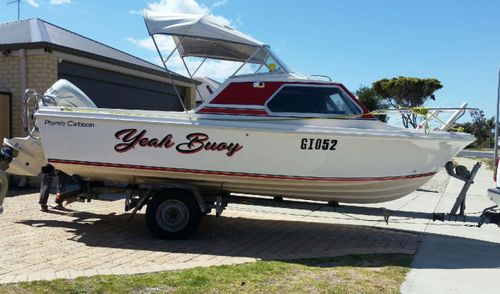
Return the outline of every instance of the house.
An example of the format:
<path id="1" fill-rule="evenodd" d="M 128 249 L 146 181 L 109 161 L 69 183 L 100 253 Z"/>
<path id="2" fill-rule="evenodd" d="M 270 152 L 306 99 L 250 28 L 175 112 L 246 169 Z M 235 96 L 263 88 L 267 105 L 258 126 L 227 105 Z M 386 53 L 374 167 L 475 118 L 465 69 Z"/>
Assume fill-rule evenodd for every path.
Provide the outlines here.
<path id="1" fill-rule="evenodd" d="M 42 93 L 59 79 L 67 79 L 78 87 L 90 97 L 98 107 L 109 108 L 156 110 L 182 110 L 182 106 L 175 92 L 166 70 L 154 64 L 40 19 L 35 18 L 0 24 L 0 142 L 3 137 L 25 136 L 22 125 L 22 97 L 25 89 L 30 88 Z M 173 73 L 171 74 L 187 108 L 193 108 L 196 104 L 196 91 L 189 78 Z"/>

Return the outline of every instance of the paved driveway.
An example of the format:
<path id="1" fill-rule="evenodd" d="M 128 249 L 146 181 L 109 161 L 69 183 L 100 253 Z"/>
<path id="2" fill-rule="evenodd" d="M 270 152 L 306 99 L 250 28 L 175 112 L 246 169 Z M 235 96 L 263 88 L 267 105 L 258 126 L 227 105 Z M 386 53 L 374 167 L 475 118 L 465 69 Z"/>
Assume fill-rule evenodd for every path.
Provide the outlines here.
<path id="1" fill-rule="evenodd" d="M 417 293 L 421 294 L 430 293 L 498 293 L 500 285 L 500 229 L 494 224 L 485 224 L 481 228 L 477 228 L 474 223 L 464 224 L 460 222 L 449 222 L 447 223 L 429 223 L 425 228 L 423 238 L 413 262 L 411 271 L 401 289 L 403 293 Z M 466 213 L 471 216 L 478 216 L 482 209 L 494 205 L 487 196 L 487 189 L 493 187 L 492 172 L 484 164 L 479 171 L 468 194 Z M 448 212 L 464 183 L 451 178 L 444 192 L 440 197 L 433 210 L 440 212 Z M 457 158 L 459 163 L 471 168 L 475 161 L 463 158 Z M 414 202 L 415 207 L 422 203 Z"/>
<path id="2" fill-rule="evenodd" d="M 296 209 L 238 205 L 230 205 L 219 220 L 212 215 L 205 217 L 196 235 L 188 241 L 158 240 L 147 230 L 142 213 L 127 223 L 128 214 L 123 213 L 123 201 L 94 201 L 90 203 L 74 203 L 69 206 L 73 211 L 66 213 L 43 213 L 38 210 L 37 193 L 13 196 L 6 199 L 4 215 L 0 215 L 0 283 L 106 274 L 132 274 L 204 266 L 250 262 L 261 259 L 293 260 L 303 258 L 339 256 L 349 254 L 380 253 L 416 253 L 411 272 L 402 288 L 404 292 L 412 293 L 433 292 L 463 292 L 474 289 L 492 291 L 500 286 L 500 280 L 496 279 L 500 271 L 500 233 L 495 225 L 486 225 L 480 229 L 460 222 L 435 223 L 429 220 L 430 212 L 448 212 L 463 183 L 449 177 L 442 171 L 421 189 L 401 199 L 384 203 L 350 207 L 359 211 L 358 215 L 324 206 L 309 211 L 295 205 Z M 468 198 L 467 213 L 479 211 L 491 204 L 486 196 L 486 190 L 491 184 L 491 172 L 482 167 Z M 387 225 L 380 215 L 373 215 L 379 206 L 403 212 L 392 216 Z M 470 160 L 461 159 L 469 168 L 474 163 Z"/>
<path id="3" fill-rule="evenodd" d="M 415 253 L 421 234 L 375 227 L 383 219 L 371 220 L 364 225 L 353 225 L 352 217 L 323 210 L 313 211 L 294 209 L 231 205 L 218 220 L 212 215 L 205 217 L 196 235 L 188 240 L 180 241 L 158 240 L 148 231 L 142 214 L 137 215 L 132 221 L 127 223 L 128 214 L 123 213 L 123 201 L 94 201 L 90 203 L 74 203 L 69 206 L 73 211 L 66 213 L 59 212 L 43 213 L 38 210 L 37 193 L 13 196 L 6 199 L 4 214 L 0 216 L 0 283 L 59 278 L 74 278 L 80 276 L 103 274 L 131 274 L 203 266 L 249 262 L 261 259 L 292 259 L 316 257 L 337 256 L 356 253 Z"/>

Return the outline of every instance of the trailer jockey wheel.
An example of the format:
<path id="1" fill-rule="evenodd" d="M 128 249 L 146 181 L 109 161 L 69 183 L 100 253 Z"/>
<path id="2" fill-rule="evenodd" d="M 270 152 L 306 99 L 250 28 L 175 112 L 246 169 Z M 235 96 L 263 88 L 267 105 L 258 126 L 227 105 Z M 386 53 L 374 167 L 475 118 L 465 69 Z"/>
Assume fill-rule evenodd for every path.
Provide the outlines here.
<path id="1" fill-rule="evenodd" d="M 459 165 L 455 167 L 455 171 L 457 175 L 463 178 L 468 178 L 470 175 L 470 173 L 466 167 L 461 165 Z"/>
<path id="2" fill-rule="evenodd" d="M 188 191 L 177 189 L 171 189 L 158 192 L 148 204 L 146 212 L 146 222 L 151 231 L 158 237 L 164 239 L 183 239 L 189 237 L 198 227 L 201 217 L 201 211 L 193 195 Z"/>

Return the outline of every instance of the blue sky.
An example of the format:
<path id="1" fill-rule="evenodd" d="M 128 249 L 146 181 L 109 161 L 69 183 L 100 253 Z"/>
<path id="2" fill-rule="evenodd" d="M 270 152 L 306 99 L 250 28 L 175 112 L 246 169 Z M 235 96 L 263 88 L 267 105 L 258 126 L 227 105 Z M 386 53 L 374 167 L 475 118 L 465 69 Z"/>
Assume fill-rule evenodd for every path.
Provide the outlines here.
<path id="1" fill-rule="evenodd" d="M 369 85 L 378 79 L 398 76 L 431 77 L 439 79 L 445 87 L 436 93 L 437 101 L 427 105 L 446 107 L 458 106 L 464 101 L 468 101 L 470 106 L 482 108 L 488 116 L 494 116 L 497 91 L 498 72 L 500 64 L 500 1 L 490 0 L 465 1 L 461 0 L 386 0 L 368 1 L 348 0 L 344 1 L 326 0 L 309 1 L 289 0 L 214 0 L 210 1 L 180 0 L 132 1 L 120 0 L 93 1 L 77 0 L 22 0 L 21 18 L 38 17 L 83 35 L 151 61 L 157 60 L 147 40 L 147 33 L 141 17 L 137 12 L 146 8 L 164 11 L 206 13 L 221 16 L 234 27 L 270 45 L 290 67 L 304 74 L 325 74 L 345 84 L 352 92 L 362 85 Z M 14 21 L 17 17 L 17 9 L 15 5 L 6 6 L 4 0 L 0 10 L 0 22 Z"/>

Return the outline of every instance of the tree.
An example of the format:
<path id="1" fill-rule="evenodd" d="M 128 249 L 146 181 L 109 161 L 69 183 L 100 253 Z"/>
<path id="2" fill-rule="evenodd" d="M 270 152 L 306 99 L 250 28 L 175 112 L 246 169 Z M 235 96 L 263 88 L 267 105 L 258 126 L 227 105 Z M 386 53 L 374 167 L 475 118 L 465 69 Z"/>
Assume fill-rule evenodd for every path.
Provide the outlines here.
<path id="1" fill-rule="evenodd" d="M 441 82 L 437 79 L 429 78 L 424 79 L 409 77 L 404 77 L 400 76 L 400 77 L 389 79 L 384 79 L 374 82 L 372 86 L 373 91 L 378 95 L 382 97 L 390 103 L 394 107 L 409 107 L 407 108 L 422 106 L 429 98 L 434 99 L 434 92 L 442 88 Z"/>
<path id="2" fill-rule="evenodd" d="M 412 108 L 422 106 L 430 98 L 436 100 L 433 93 L 437 90 L 443 88 L 439 80 L 430 78 L 424 79 L 409 77 L 401 77 L 389 79 L 384 79 L 377 81 L 372 84 L 372 88 L 375 93 L 383 98 L 394 107 L 399 108 Z M 411 123 L 413 128 L 417 128 L 417 113 L 401 113 L 403 124 L 407 129 Z"/>
<path id="3" fill-rule="evenodd" d="M 468 122 L 461 124 L 455 124 L 455 128 L 463 128 L 463 131 L 471 134 L 475 136 L 476 138 L 475 146 L 484 147 L 490 147 L 492 140 L 492 132 L 494 129 L 494 116 L 487 120 L 483 111 L 478 111 L 480 112 L 471 113 L 472 118 L 472 122 Z"/>
<path id="4" fill-rule="evenodd" d="M 381 102 L 383 98 L 375 93 L 372 88 L 364 86 L 361 86 L 355 93 L 359 100 L 369 111 L 373 111 L 379 109 Z"/>
<path id="5" fill-rule="evenodd" d="M 377 94 L 371 87 L 361 86 L 355 93 L 361 103 L 370 111 L 372 111 L 380 109 L 384 109 L 388 108 L 386 103 L 384 103 L 384 98 Z M 386 122 L 387 120 L 387 115 L 375 115 L 380 120 Z"/>

